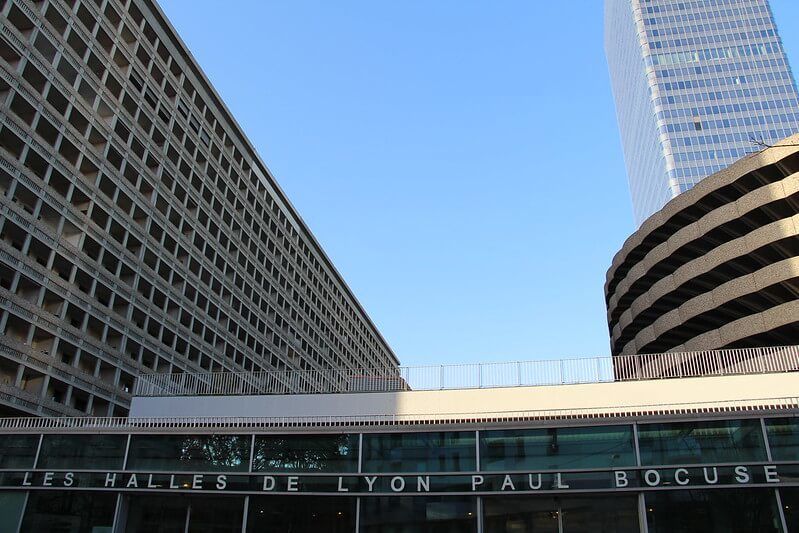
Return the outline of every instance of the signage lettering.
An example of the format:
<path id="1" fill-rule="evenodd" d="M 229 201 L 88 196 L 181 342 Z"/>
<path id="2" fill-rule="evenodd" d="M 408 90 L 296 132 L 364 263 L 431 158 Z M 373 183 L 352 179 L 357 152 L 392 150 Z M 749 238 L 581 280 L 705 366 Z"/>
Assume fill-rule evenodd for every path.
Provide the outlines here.
<path id="1" fill-rule="evenodd" d="M 795 479 L 799 473 L 799 462 L 791 464 L 729 465 L 719 466 L 707 465 L 646 468 L 636 467 L 608 470 L 550 472 L 472 473 L 366 475 L 348 473 L 334 474 L 275 474 L 228 473 L 222 474 L 192 473 L 173 473 L 65 471 L 6 471 L 0 482 L 0 488 L 22 489 L 35 488 L 70 489 L 104 488 L 125 491 L 198 491 L 204 492 L 271 493 L 389 494 L 425 493 L 438 494 L 472 492 L 479 493 L 577 492 L 589 490 L 652 490 L 671 487 L 689 488 L 752 485 L 777 485 Z"/>

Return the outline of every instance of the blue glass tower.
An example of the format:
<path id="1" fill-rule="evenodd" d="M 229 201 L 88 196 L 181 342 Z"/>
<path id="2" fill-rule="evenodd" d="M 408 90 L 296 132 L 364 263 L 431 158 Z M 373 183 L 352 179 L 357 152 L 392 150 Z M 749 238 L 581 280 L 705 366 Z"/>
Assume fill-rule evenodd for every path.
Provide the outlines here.
<path id="1" fill-rule="evenodd" d="M 763 144 L 770 144 L 799 131 L 799 96 L 767 0 L 605 0 L 605 44 L 628 175 L 635 219 L 638 226 L 668 201 L 709 175 L 725 168 L 744 155 L 761 149 Z"/>

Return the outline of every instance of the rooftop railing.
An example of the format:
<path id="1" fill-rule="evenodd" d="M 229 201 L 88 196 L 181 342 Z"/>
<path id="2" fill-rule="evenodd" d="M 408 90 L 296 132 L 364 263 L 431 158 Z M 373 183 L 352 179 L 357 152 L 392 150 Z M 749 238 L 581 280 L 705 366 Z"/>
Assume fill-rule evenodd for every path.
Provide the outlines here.
<path id="1" fill-rule="evenodd" d="M 794 415 L 799 409 L 799 397 L 769 397 L 718 401 L 653 403 L 627 406 L 604 406 L 577 408 L 502 411 L 498 412 L 461 413 L 338 415 L 251 417 L 203 416 L 175 417 L 20 417 L 0 418 L 0 434 L 29 432 L 56 433 L 87 432 L 94 433 L 128 432 L 159 433 L 184 433 L 188 432 L 221 433 L 279 429 L 281 433 L 295 431 L 301 432 L 311 428 L 335 431 L 342 427 L 407 426 L 434 426 L 471 424 L 496 425 L 525 423 L 546 425 L 552 422 L 581 424 L 599 419 L 605 423 L 609 419 L 664 418 L 668 419 L 725 418 L 742 414 L 751 415 L 755 414 Z"/>
<path id="2" fill-rule="evenodd" d="M 410 366 L 362 370 L 332 369 L 328 370 L 141 374 L 134 387 L 134 396 L 270 395 L 277 394 L 300 394 L 491 388 L 559 385 L 708 376 L 789 372 L 799 370 L 799 346 L 735 349 L 708 351 L 680 352 L 568 359 L 425 366 Z"/>

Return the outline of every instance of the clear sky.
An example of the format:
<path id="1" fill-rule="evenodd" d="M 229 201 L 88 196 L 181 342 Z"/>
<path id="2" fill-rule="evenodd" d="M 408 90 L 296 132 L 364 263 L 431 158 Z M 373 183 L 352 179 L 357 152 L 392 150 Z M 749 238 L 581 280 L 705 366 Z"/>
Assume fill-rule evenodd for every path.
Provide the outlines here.
<path id="1" fill-rule="evenodd" d="M 602 287 L 610 260 L 634 228 L 625 170 L 602 43 L 602 0 L 481 2 L 458 0 L 365 1 L 162 0 L 160 4 L 276 178 L 402 362 L 416 364 L 606 355 L 610 352 Z M 772 0 L 772 7 L 791 62 L 799 69 L 799 1 Z"/>

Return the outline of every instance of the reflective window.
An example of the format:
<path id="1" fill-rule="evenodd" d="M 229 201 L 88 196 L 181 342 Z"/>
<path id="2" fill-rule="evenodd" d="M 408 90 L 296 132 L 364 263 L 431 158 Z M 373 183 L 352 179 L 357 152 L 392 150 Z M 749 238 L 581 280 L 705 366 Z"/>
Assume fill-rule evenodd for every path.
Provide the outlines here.
<path id="1" fill-rule="evenodd" d="M 189 501 L 189 525 L 187 533 L 241 533 L 244 509 L 244 497 L 191 497 Z"/>
<path id="2" fill-rule="evenodd" d="M 249 470 L 250 435 L 132 435 L 127 467 L 132 470 L 191 471 L 245 471 Z"/>
<path id="3" fill-rule="evenodd" d="M 476 510 L 476 499 L 472 497 L 442 497 L 421 496 L 417 497 L 367 497 L 361 499 L 360 533 L 473 533 L 477 531 Z"/>
<path id="4" fill-rule="evenodd" d="M 0 468 L 32 468 L 34 463 L 37 448 L 39 440 L 39 435 L 21 435 L 5 434 L 0 436 Z"/>
<path id="5" fill-rule="evenodd" d="M 52 434 L 43 436 L 38 468 L 71 469 L 122 469 L 127 441 L 127 435 L 110 435 L 94 434 L 66 435 Z"/>
<path id="6" fill-rule="evenodd" d="M 643 465 L 655 465 L 760 461 L 765 461 L 766 457 L 760 420 L 755 419 L 738 420 L 705 421 L 640 425 L 638 430 L 641 459 Z"/>
<path id="7" fill-rule="evenodd" d="M 632 426 L 600 426 L 598 427 L 574 427 L 521 430 L 507 430 L 485 431 L 480 433 L 481 458 L 481 470 L 496 471 L 596 468 L 635 465 L 634 438 Z"/>
<path id="8" fill-rule="evenodd" d="M 117 497 L 115 494 L 109 493 L 92 492 L 30 491 L 21 530 L 25 533 L 54 532 L 84 533 L 111 533 Z"/>
<path id="9" fill-rule="evenodd" d="M 577 533 L 639 533 L 639 527 L 636 495 L 611 495 L 559 498 L 536 496 L 496 497 L 483 497 L 484 533 Z"/>
<path id="10" fill-rule="evenodd" d="M 532 497 L 483 497 L 483 504 L 484 533 L 559 533 L 559 525 L 558 506 L 554 498 L 530 496 Z"/>
<path id="11" fill-rule="evenodd" d="M 795 487 L 790 488 L 781 488 L 779 492 L 780 492 L 781 501 L 788 531 L 793 532 L 799 531 L 799 488 Z"/>
<path id="12" fill-rule="evenodd" d="M 799 419 L 795 418 L 777 418 L 765 420 L 769 445 L 774 460 L 785 461 L 799 461 Z"/>
<path id="13" fill-rule="evenodd" d="M 188 499 L 177 495 L 162 496 L 156 495 L 151 496 L 130 496 L 128 502 L 127 519 L 125 533 L 185 533 L 188 508 Z"/>
<path id="14" fill-rule="evenodd" d="M 562 515 L 563 533 L 639 533 L 638 506 L 637 508 L 638 497 L 633 495 L 614 494 L 616 495 L 561 498 L 560 503 L 560 511 Z"/>
<path id="15" fill-rule="evenodd" d="M 649 533 L 777 533 L 781 531 L 774 490 L 766 489 L 732 489 L 730 490 L 715 490 L 667 491 L 647 492 L 645 496 L 648 528 Z"/>
<path id="16" fill-rule="evenodd" d="M 472 471 L 476 469 L 475 432 L 427 432 L 425 433 L 401 433 L 363 434 L 363 472 L 443 472 Z"/>
<path id="17" fill-rule="evenodd" d="M 307 471 L 356 472 L 358 467 L 358 435 L 340 434 L 328 435 L 256 435 L 253 465 L 254 471 Z"/>
<path id="18" fill-rule="evenodd" d="M 293 497 L 266 496 L 262 497 L 251 497 L 248 512 L 247 533 L 253 533 L 351 533 L 355 530 L 356 498 L 346 497 Z"/>
<path id="19" fill-rule="evenodd" d="M 13 492 L 9 491 L 0 492 L 0 533 L 16 533 L 22 513 L 25 500 L 25 492 L 19 491 Z"/>

